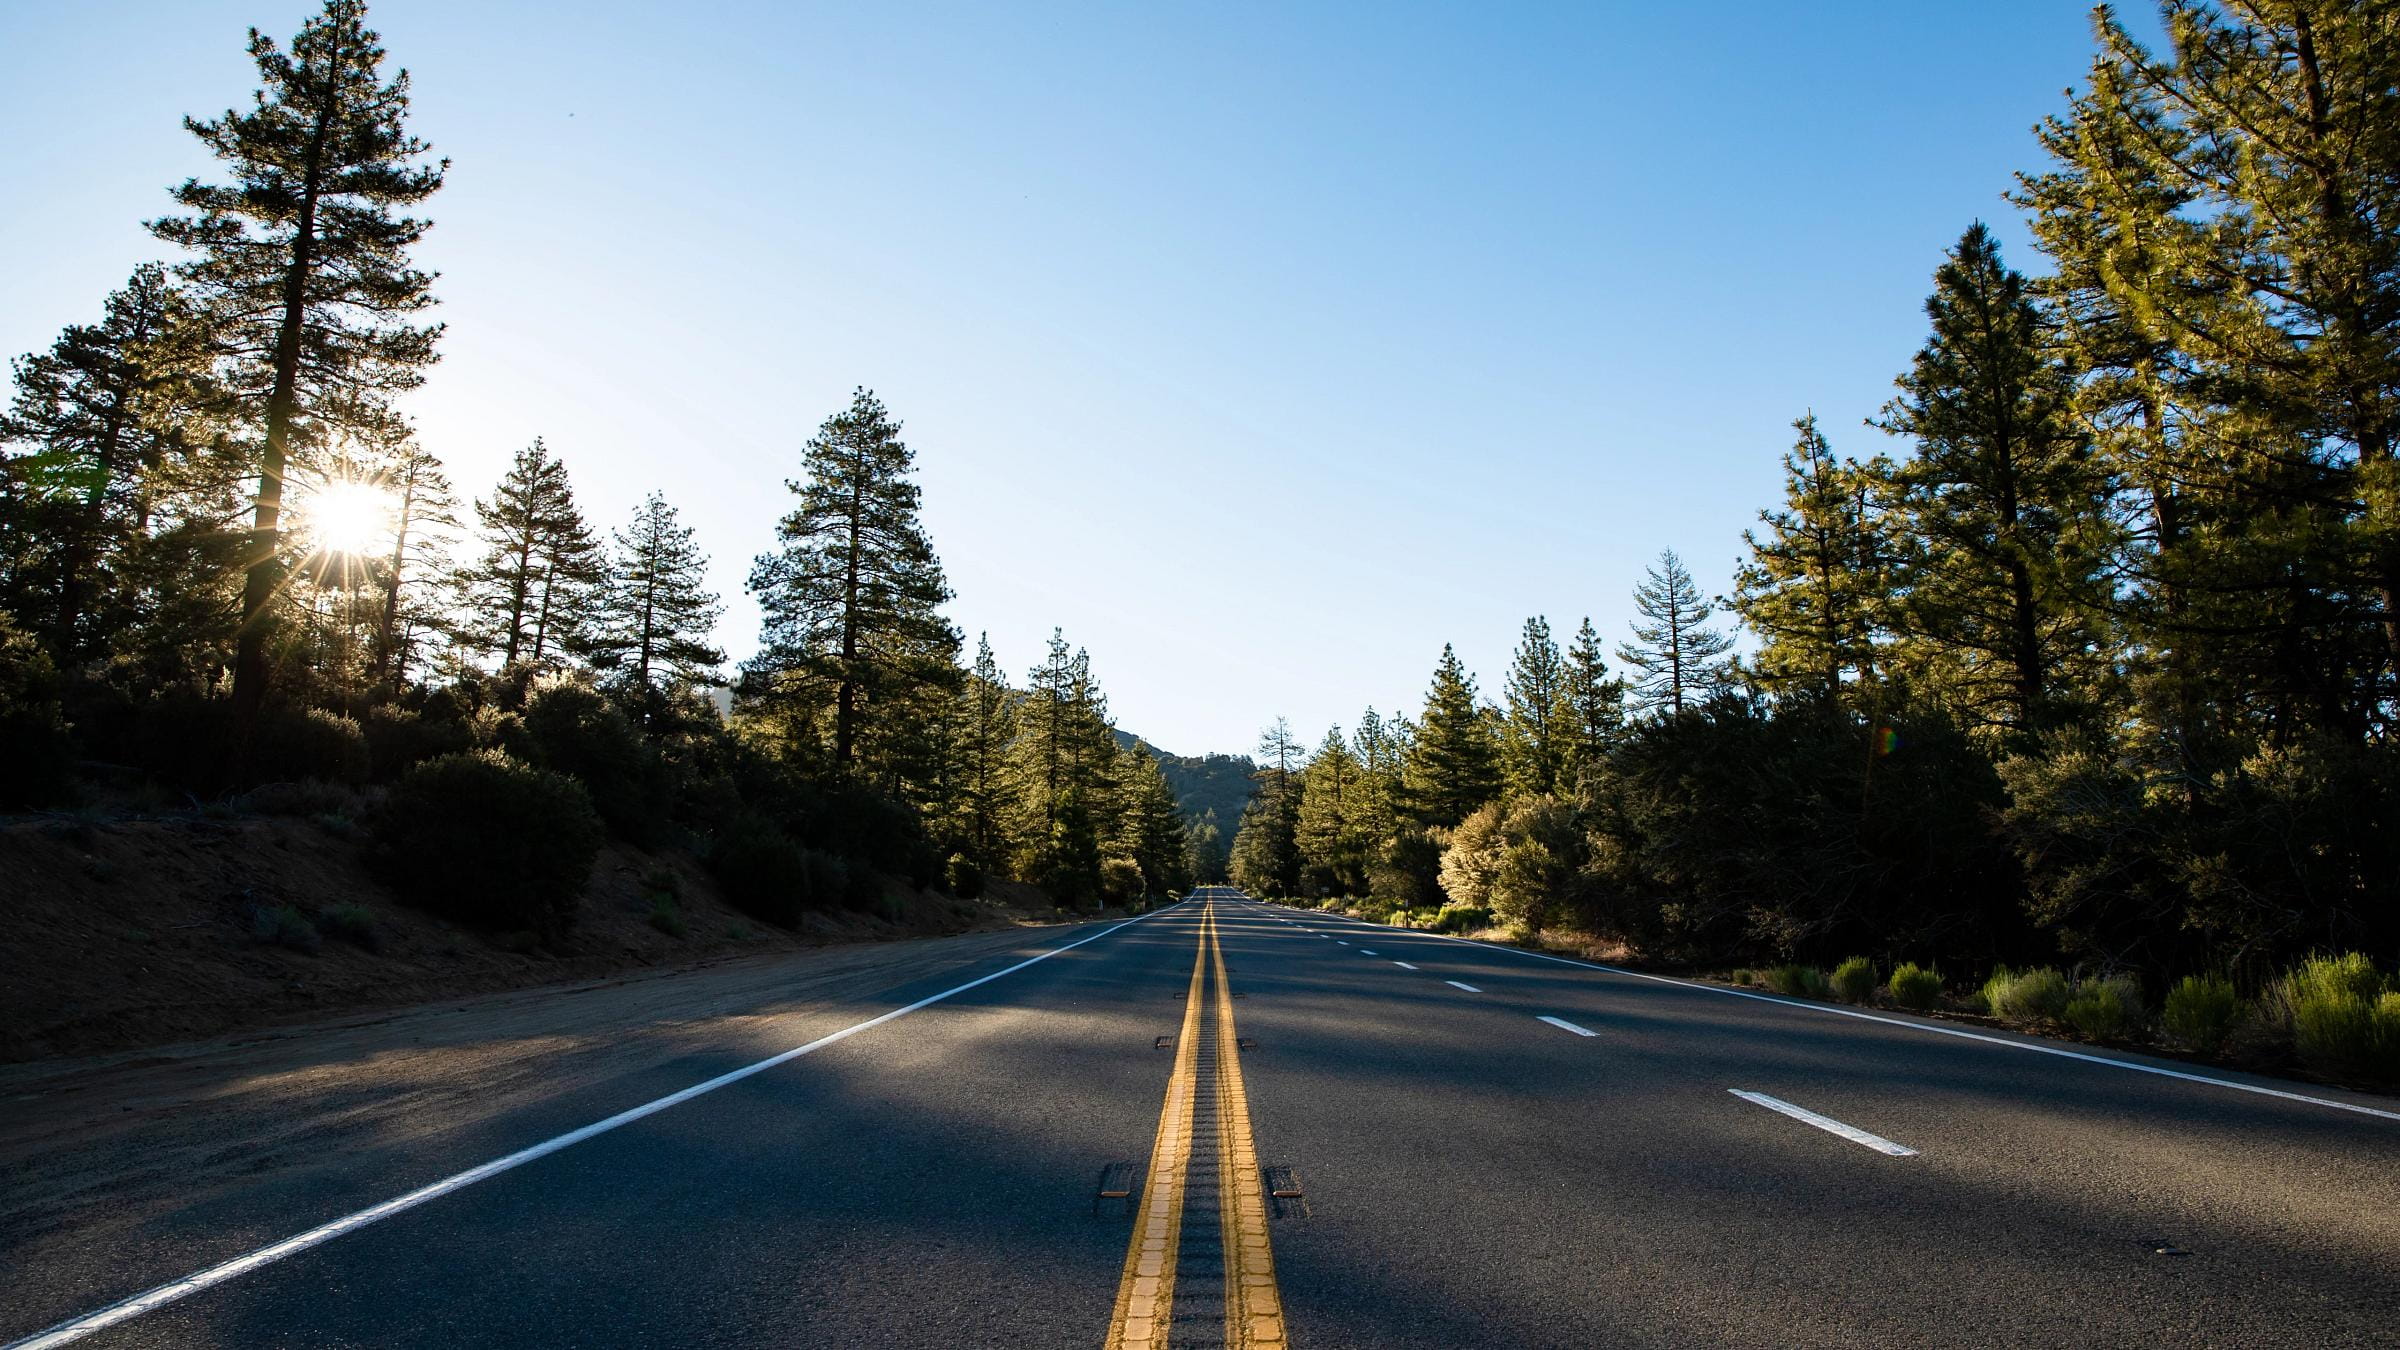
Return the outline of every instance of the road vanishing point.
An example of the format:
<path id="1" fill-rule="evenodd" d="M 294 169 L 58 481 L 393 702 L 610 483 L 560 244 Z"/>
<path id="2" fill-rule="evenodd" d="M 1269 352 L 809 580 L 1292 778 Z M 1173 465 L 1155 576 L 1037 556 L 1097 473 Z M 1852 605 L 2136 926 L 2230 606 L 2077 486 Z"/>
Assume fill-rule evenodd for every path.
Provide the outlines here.
<path id="1" fill-rule="evenodd" d="M 2391 1345 L 2400 1340 L 2400 1102 L 1948 1023 L 1767 996 L 1285 908 L 1214 887 L 1138 919 L 779 958 L 820 964 L 683 974 L 675 1013 L 612 1025 L 607 987 L 353 1023 L 270 1071 L 234 1050 L 128 1064 L 12 1100 L 61 1124 L 31 1146 L 0 1124 L 0 1187 L 52 1198 L 0 1206 L 0 1336 L 13 1346 L 1459 1347 L 1762 1344 Z M 175 1119 L 117 1135 L 109 1122 L 172 1073 Z M 84 1186 L 69 1174 L 99 1149 L 134 1165 Z"/>

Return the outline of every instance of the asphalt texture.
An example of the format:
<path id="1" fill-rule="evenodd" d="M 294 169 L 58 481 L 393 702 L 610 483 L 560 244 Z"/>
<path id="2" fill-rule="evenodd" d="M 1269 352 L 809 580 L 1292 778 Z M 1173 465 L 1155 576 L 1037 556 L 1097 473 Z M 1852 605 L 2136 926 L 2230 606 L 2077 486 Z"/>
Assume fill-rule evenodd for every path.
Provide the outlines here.
<path id="1" fill-rule="evenodd" d="M 614 1073 L 583 1070 L 552 1094 L 514 1090 L 502 1111 L 408 1149 L 347 1136 L 305 1171 L 273 1167 L 114 1226 L 68 1214 L 35 1233 L 1 1234 L 0 1339 L 12 1341 L 1077 941 L 1070 949 L 96 1331 L 75 1343 L 96 1346 L 1098 1346 L 1128 1258 L 1129 1204 L 1095 1200 L 1110 1163 L 1145 1172 L 1173 1059 L 1205 905 L 1215 906 L 1259 1162 L 1297 1179 L 1268 1224 L 1290 1344 L 1301 1347 L 1704 1345 L 1731 1343 L 2389 1345 L 2400 1339 L 2400 1118 L 2395 1101 L 2213 1071 L 2206 1075 L 2321 1099 L 2290 1100 L 2026 1050 L 2033 1038 L 1966 1039 L 1902 1016 L 1869 1020 L 1255 903 L 1222 890 L 1122 926 L 1070 928 L 840 998 L 761 1022 L 728 1008 L 722 1045 L 695 1033 Z M 1908 1149 L 1899 1157 L 1735 1095 L 1759 1093 Z"/>

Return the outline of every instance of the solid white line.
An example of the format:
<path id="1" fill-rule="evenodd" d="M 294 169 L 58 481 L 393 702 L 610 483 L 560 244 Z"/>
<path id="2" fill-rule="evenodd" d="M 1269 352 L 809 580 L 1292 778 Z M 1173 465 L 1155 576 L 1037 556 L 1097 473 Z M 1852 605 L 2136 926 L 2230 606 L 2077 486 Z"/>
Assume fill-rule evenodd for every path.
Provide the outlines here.
<path id="1" fill-rule="evenodd" d="M 2041 1042 L 2011 1039 L 1956 1027 L 1907 1020 L 1847 1008 L 1710 985 L 1442 934 L 1410 932 L 1407 937 L 1454 943 L 1666 985 L 1804 1010 L 2118 1069 L 2339 1110 L 2400 1123 L 2400 1112 L 2142 1063 L 2104 1057 Z"/>
<path id="2" fill-rule="evenodd" d="M 1394 960 L 1393 964 L 1407 970 L 1416 971 L 1418 967 L 1403 961 Z"/>
<path id="3" fill-rule="evenodd" d="M 1896 1157 L 1918 1156 L 1918 1151 L 1871 1133 L 1762 1093 L 1737 1089 L 1728 1089 L 1731 1094 L 1888 1155 Z"/>
<path id="4" fill-rule="evenodd" d="M 1478 993 L 1483 992 L 1477 987 L 1454 980 L 1446 980 L 1445 983 L 1470 993 Z"/>
<path id="5" fill-rule="evenodd" d="M 1598 1033 L 1558 1017 L 1547 1015 L 1539 1015 L 1538 1020 L 1583 1037 L 1595 1037 Z"/>
<path id="6" fill-rule="evenodd" d="M 1117 923 L 1106 929 L 783 1052 L 451 1176 L 76 1318 L 7 1345 L 6 1350 L 40 1350 L 72 1342 L 440 1197 L 803 1056 L 1021 970 L 1185 903 Z"/>

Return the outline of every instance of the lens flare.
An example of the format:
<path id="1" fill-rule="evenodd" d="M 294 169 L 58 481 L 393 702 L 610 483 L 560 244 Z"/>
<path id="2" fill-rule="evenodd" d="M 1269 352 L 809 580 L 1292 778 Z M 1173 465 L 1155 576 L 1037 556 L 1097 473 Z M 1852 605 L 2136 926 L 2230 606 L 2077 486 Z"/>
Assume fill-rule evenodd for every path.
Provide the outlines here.
<path id="1" fill-rule="evenodd" d="M 394 527 L 395 505 L 389 493 L 377 484 L 361 480 L 331 479 L 309 495 L 302 514 L 305 533 L 316 550 L 330 554 L 363 555 L 379 553 L 388 548 Z"/>

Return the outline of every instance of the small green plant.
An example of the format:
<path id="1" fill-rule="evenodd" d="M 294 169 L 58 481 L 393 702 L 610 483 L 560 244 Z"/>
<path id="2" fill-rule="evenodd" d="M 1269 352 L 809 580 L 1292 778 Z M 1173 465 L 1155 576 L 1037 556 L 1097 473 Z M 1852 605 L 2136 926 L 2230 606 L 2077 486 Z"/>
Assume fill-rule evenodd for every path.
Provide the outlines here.
<path id="1" fill-rule="evenodd" d="M 2058 1021 L 2062 1018 L 2072 997 L 2072 987 L 2066 977 L 2056 969 L 2046 967 L 2017 973 L 2000 966 L 1982 990 L 1993 1015 L 2012 1023 L 2033 1024 Z"/>
<path id="2" fill-rule="evenodd" d="M 1938 972 L 1907 961 L 1894 969 L 1889 984 L 1892 1000 L 1903 1007 L 1919 1011 L 1931 1010 L 1940 1002 L 1944 983 Z"/>
<path id="3" fill-rule="evenodd" d="M 325 935 L 369 951 L 380 950 L 380 936 L 368 912 L 363 907 L 353 904 L 329 906 L 316 919 L 316 927 Z"/>
<path id="4" fill-rule="evenodd" d="M 1854 956 L 1843 961 L 1835 968 L 1830 977 L 1830 986 L 1835 997 L 1846 1003 L 1858 1004 L 1870 1001 L 1878 984 L 1873 964 L 1868 957 Z"/>
<path id="5" fill-rule="evenodd" d="M 1456 934 L 1477 931 L 1492 925 L 1493 917 L 1489 908 L 1480 906 L 1446 905 L 1436 912 L 1432 929 L 1441 933 Z"/>
<path id="6" fill-rule="evenodd" d="M 1823 999 L 1830 995 L 1831 987 L 1824 972 L 1820 968 L 1798 964 L 1790 964 L 1769 970 L 1765 976 L 1767 986 L 1776 992 L 1787 996 Z"/>
<path id="7" fill-rule="evenodd" d="M 671 899 L 679 898 L 681 894 L 682 879 L 679 873 L 670 868 L 659 866 L 653 866 L 642 873 L 638 881 L 645 892 L 662 893 Z"/>
<path id="8" fill-rule="evenodd" d="M 528 930 L 553 938 L 571 927 L 602 840 L 602 826 L 582 785 L 564 775 L 531 767 L 495 751 L 437 757 L 410 768 L 390 793 L 373 821 L 371 857 L 388 880 L 414 903 L 497 931 Z"/>
<path id="9" fill-rule="evenodd" d="M 2141 1006 L 2139 983 L 2128 974 L 2080 982 L 2060 1015 L 2064 1021 L 2085 1035 L 2097 1039 L 2113 1039 L 2123 1035 L 2140 1022 Z"/>
<path id="10" fill-rule="evenodd" d="M 1747 968 L 1738 968 L 1729 973 L 1729 982 L 1739 986 L 1748 986 L 1754 983 L 1754 972 Z"/>
<path id="11" fill-rule="evenodd" d="M 2382 1081 L 2400 1081 L 2400 991 L 2384 992 L 2382 978 L 2367 955 L 2355 952 L 2336 956 L 2313 956 L 2282 979 L 2273 995 L 2288 1013 L 2296 1048 L 2305 1062 L 2329 1072 Z"/>
<path id="12" fill-rule="evenodd" d="M 317 952 L 321 946 L 321 937 L 315 926 L 295 908 L 287 905 L 272 907 L 261 906 L 253 912 L 252 936 L 261 943 L 309 953 Z"/>
<path id="13" fill-rule="evenodd" d="M 2241 1004 L 2232 981 L 2222 974 L 2187 975 L 2170 990 L 2163 1004 L 2162 1020 L 2169 1035 L 2200 1054 L 2215 1054 L 2220 1050 L 2240 1016 Z"/>
<path id="14" fill-rule="evenodd" d="M 648 922 L 651 927 L 669 936 L 680 939 L 686 937 L 688 932 L 686 922 L 675 899 L 671 894 L 653 894 Z"/>

